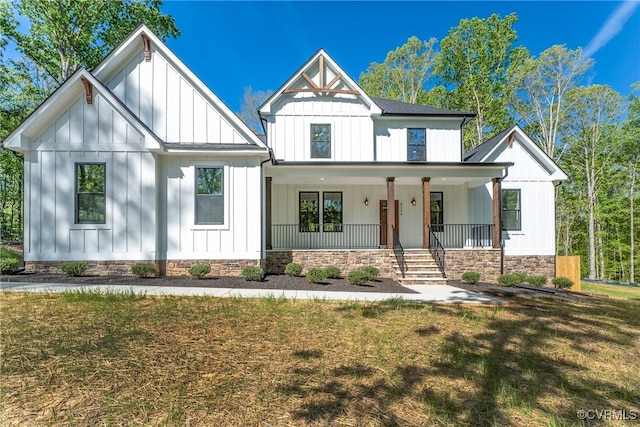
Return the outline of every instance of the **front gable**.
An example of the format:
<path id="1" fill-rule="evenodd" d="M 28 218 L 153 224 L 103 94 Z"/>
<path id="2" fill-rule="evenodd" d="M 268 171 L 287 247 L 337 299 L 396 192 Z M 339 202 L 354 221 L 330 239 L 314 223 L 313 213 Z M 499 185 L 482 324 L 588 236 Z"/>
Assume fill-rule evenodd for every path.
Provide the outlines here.
<path id="1" fill-rule="evenodd" d="M 263 142 L 160 40 L 145 27 L 141 26 L 110 54 L 95 68 L 94 73 L 147 126 L 165 142 L 171 144 L 218 144 L 225 145 L 234 144 L 264 147 Z"/>

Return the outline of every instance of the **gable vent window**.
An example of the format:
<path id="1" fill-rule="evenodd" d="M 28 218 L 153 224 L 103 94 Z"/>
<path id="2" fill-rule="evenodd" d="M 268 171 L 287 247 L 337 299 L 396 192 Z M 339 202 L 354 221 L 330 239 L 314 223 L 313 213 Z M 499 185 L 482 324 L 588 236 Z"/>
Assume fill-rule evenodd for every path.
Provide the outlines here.
<path id="1" fill-rule="evenodd" d="M 195 223 L 203 225 L 216 225 L 223 224 L 224 220 L 223 170 L 223 167 L 196 167 L 196 184 Z"/>
<path id="2" fill-rule="evenodd" d="M 76 186 L 76 215 L 75 222 L 78 224 L 105 224 L 106 216 L 106 165 L 103 163 L 78 163 L 76 166 L 76 174 L 75 178 Z"/>
<path id="3" fill-rule="evenodd" d="M 426 161 L 426 130 L 422 128 L 408 128 L 407 131 L 407 161 Z"/>
<path id="4" fill-rule="evenodd" d="M 331 124 L 311 124 L 311 158 L 331 158 Z"/>

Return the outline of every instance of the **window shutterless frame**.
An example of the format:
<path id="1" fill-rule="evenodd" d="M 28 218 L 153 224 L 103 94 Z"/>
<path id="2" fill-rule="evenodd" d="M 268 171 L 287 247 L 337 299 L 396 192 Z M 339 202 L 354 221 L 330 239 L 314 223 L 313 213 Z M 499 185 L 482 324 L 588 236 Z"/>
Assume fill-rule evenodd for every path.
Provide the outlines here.
<path id="1" fill-rule="evenodd" d="M 430 207 L 431 217 L 430 219 L 431 223 L 432 231 L 436 232 L 440 232 L 444 231 L 444 207 L 443 192 L 430 192 Z"/>
<path id="2" fill-rule="evenodd" d="M 331 158 L 331 124 L 310 124 L 310 158 Z"/>
<path id="3" fill-rule="evenodd" d="M 224 223 L 224 168 L 221 166 L 195 166 L 195 190 L 194 223 L 197 225 L 220 225 Z"/>
<path id="4" fill-rule="evenodd" d="M 299 194 L 299 232 L 319 232 L 319 223 L 320 219 L 319 214 L 319 192 L 309 192 L 301 191 Z"/>
<path id="5" fill-rule="evenodd" d="M 521 231 L 521 189 L 502 189 L 501 201 L 502 205 L 502 231 Z"/>
<path id="6" fill-rule="evenodd" d="M 106 163 L 103 162 L 99 163 L 85 162 L 87 163 L 75 163 L 75 224 L 106 224 Z"/>
<path id="7" fill-rule="evenodd" d="M 343 212 L 343 196 L 342 192 L 323 192 L 323 232 L 342 232 Z"/>
<path id="8" fill-rule="evenodd" d="M 422 128 L 407 128 L 407 161 L 426 161 L 426 129 Z"/>

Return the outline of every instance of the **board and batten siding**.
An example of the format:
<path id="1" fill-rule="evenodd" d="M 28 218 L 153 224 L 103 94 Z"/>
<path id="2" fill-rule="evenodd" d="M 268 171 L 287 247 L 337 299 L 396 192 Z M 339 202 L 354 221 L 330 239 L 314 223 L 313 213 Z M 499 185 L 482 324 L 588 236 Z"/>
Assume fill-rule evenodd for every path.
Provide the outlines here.
<path id="1" fill-rule="evenodd" d="M 204 155 L 200 156 L 162 156 L 165 185 L 166 189 L 161 191 L 164 216 L 162 223 L 167 225 L 162 237 L 166 250 L 166 259 L 254 259 L 259 260 L 261 256 L 262 237 L 261 192 L 261 179 L 260 158 L 256 156 L 225 156 Z M 208 167 L 224 167 L 223 183 L 225 219 L 222 225 L 195 225 L 195 170 L 197 166 Z"/>
<path id="2" fill-rule="evenodd" d="M 145 61 L 143 52 L 138 53 L 114 76 L 109 79 L 107 85 L 117 97 L 121 99 L 131 111 L 141 119 L 160 139 L 170 143 L 202 143 L 247 144 L 247 138 L 240 133 L 196 85 L 180 73 L 157 49 L 152 49 L 151 61 Z"/>
<path id="3" fill-rule="evenodd" d="M 426 162 L 460 162 L 461 155 L 460 122 L 451 120 L 426 120 L 422 121 L 392 120 L 386 119 L 375 122 L 375 137 L 376 161 L 402 162 L 407 161 L 407 128 L 426 128 Z"/>
<path id="4" fill-rule="evenodd" d="M 549 174 L 516 139 L 510 148 L 506 147 L 495 156 L 490 157 L 489 161 L 502 162 L 513 162 L 515 166 L 509 168 L 509 173 L 502 183 L 502 189 L 521 189 L 521 231 L 503 231 L 502 236 L 504 244 L 505 255 L 555 255 L 555 188 Z M 486 191 L 490 191 L 488 185 Z"/>
<path id="5" fill-rule="evenodd" d="M 350 99 L 343 98 L 319 97 L 320 99 L 304 98 L 287 99 L 274 110 L 274 114 L 267 122 L 268 143 L 273 150 L 275 158 L 288 161 L 373 161 L 373 122 L 367 109 L 360 103 Z M 311 124 L 331 124 L 331 159 L 312 159 L 310 147 L 311 139 Z"/>

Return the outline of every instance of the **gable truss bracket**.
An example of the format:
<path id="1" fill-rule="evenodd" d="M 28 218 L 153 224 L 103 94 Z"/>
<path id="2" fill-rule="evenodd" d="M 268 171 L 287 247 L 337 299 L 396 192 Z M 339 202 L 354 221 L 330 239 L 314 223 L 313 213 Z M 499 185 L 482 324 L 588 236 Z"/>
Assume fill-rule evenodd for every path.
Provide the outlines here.
<path id="1" fill-rule="evenodd" d="M 300 93 L 304 92 L 323 93 L 336 93 L 356 95 L 360 95 L 360 92 L 356 90 L 340 89 L 333 89 L 332 86 L 342 78 L 342 74 L 337 74 L 329 83 L 325 85 L 324 78 L 325 69 L 324 60 L 324 56 L 320 55 L 318 59 L 319 74 L 318 75 L 319 81 L 317 85 L 304 71 L 299 75 L 312 87 L 308 88 L 297 88 L 284 90 L 283 93 Z"/>
<path id="2" fill-rule="evenodd" d="M 151 60 L 151 41 L 147 34 L 143 32 L 142 31 L 141 36 L 143 41 L 144 51 L 144 58 L 147 62 Z"/>
<path id="3" fill-rule="evenodd" d="M 93 86 L 90 81 L 86 78 L 81 76 L 81 80 L 85 89 L 86 101 L 88 105 L 92 105 L 93 103 Z"/>

